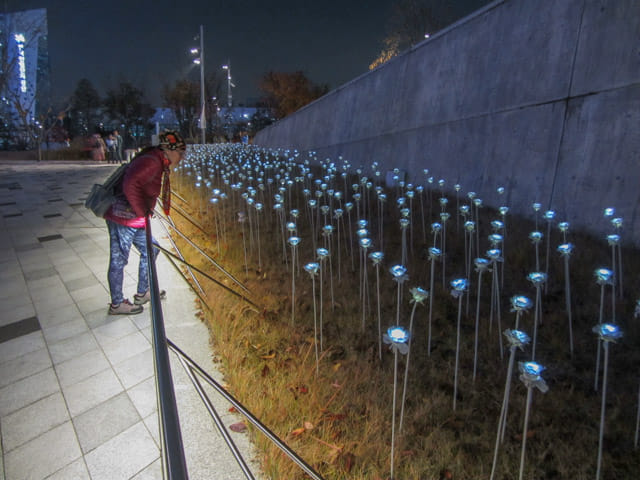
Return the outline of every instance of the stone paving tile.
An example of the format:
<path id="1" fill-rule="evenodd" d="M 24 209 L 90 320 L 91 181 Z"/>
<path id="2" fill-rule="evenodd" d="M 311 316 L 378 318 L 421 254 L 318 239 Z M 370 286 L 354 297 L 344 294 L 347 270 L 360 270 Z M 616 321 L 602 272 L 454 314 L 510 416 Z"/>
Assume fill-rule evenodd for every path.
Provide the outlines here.
<path id="1" fill-rule="evenodd" d="M 94 450 L 85 455 L 86 462 L 93 480 L 113 480 L 128 479 L 147 468 L 160 456 L 156 445 L 143 423 L 139 422 Z"/>
<path id="2" fill-rule="evenodd" d="M 48 328 L 44 328 L 42 331 L 45 338 L 48 344 L 54 344 L 80 334 L 88 331 L 88 327 L 83 318 L 79 318 Z"/>
<path id="3" fill-rule="evenodd" d="M 129 316 L 111 316 L 109 322 L 93 329 L 93 332 L 98 342 L 103 346 L 104 346 L 112 342 L 137 332 L 137 328 Z"/>
<path id="4" fill-rule="evenodd" d="M 162 466 L 161 461 L 162 460 L 158 459 L 138 474 L 134 476 L 131 480 L 157 480 L 162 478 Z"/>
<path id="5" fill-rule="evenodd" d="M 85 462 L 83 458 L 79 458 L 46 478 L 45 480 L 91 480 Z M 156 480 L 162 478 L 156 476 Z"/>
<path id="6" fill-rule="evenodd" d="M 159 431 L 158 415 L 157 410 L 145 418 L 143 420 L 152 437 L 156 443 L 159 449 L 161 444 L 160 440 Z"/>
<path id="7" fill-rule="evenodd" d="M 34 352 L 29 353 L 0 364 L 0 388 L 17 381 L 25 378 L 51 367 L 52 363 L 47 349 L 43 348 Z"/>
<path id="8" fill-rule="evenodd" d="M 0 343 L 0 365 L 6 362 L 28 353 L 36 351 L 47 347 L 41 330 L 2 343 Z"/>
<path id="9" fill-rule="evenodd" d="M 85 275 L 81 277 L 73 277 L 69 276 L 65 278 L 61 271 L 60 275 L 64 282 L 66 288 L 73 296 L 73 292 L 84 288 L 91 287 L 98 285 L 101 285 L 94 275 L 87 269 Z M 80 267 L 76 266 L 70 271 L 77 272 Z"/>
<path id="10" fill-rule="evenodd" d="M 71 462 L 81 457 L 81 453 L 71 422 L 66 422 L 12 451 L 5 454 L 5 468 L 7 479 L 14 480 L 41 479 L 61 469 Z"/>
<path id="11" fill-rule="evenodd" d="M 136 409 L 127 395 L 123 391 L 122 393 L 75 417 L 73 421 L 82 450 L 85 454 L 104 443 L 141 420 Z"/>
<path id="12" fill-rule="evenodd" d="M 127 390 L 127 394 L 128 394 L 141 417 L 143 418 L 148 416 L 156 410 L 156 393 L 155 378 L 150 378 Z"/>
<path id="13" fill-rule="evenodd" d="M 110 299 L 106 290 L 100 295 L 92 298 L 83 299 L 77 303 L 77 307 L 83 315 L 86 315 L 96 311 L 102 308 L 106 312 L 110 303 Z"/>
<path id="14" fill-rule="evenodd" d="M 63 398 L 60 392 L 57 392 L 23 408 L 11 414 L 1 418 L 2 441 L 3 447 L 7 452 L 35 438 L 41 434 L 48 431 L 57 426 L 70 420 L 69 414 Z"/>
<path id="15" fill-rule="evenodd" d="M 74 290 L 70 292 L 71 297 L 77 302 L 98 297 L 102 299 L 107 297 L 108 293 L 106 289 L 100 284 L 96 281 L 91 285 L 86 285 L 79 289 Z"/>
<path id="16" fill-rule="evenodd" d="M 19 309 L 26 306 L 31 306 L 32 302 L 31 298 L 28 293 L 25 285 L 22 290 L 21 288 L 22 294 L 18 294 L 16 291 L 11 297 L 4 298 L 0 301 L 0 305 L 2 308 L 2 312 L 6 311 Z"/>
<path id="17" fill-rule="evenodd" d="M 82 320 L 82 315 L 75 304 L 71 303 L 62 307 L 49 310 L 43 310 L 38 312 L 38 318 L 43 329 L 46 329 L 61 325 L 73 320 Z"/>
<path id="18" fill-rule="evenodd" d="M 33 306 L 34 305 L 30 303 L 11 309 L 3 310 L 3 314 L 0 320 L 0 327 L 4 326 L 29 318 L 36 316 L 36 311 Z"/>
<path id="19" fill-rule="evenodd" d="M 96 374 L 109 368 L 109 363 L 101 349 L 97 348 L 65 362 L 55 365 L 55 369 L 62 387 L 67 387 L 86 379 Z"/>
<path id="20" fill-rule="evenodd" d="M 58 391 L 59 391 L 59 384 L 52 368 L 50 368 L 36 374 L 6 386 L 0 389 L 0 417 L 5 416 Z"/>
<path id="21" fill-rule="evenodd" d="M 113 366 L 113 368 L 124 387 L 128 389 L 153 376 L 154 375 L 153 354 L 152 349 L 150 346 L 149 348 L 132 357 L 125 360 Z"/>
<path id="22" fill-rule="evenodd" d="M 85 320 L 90 328 L 93 329 L 97 328 L 110 322 L 114 317 L 108 314 L 109 300 L 107 301 L 97 309 L 88 313 L 83 314 Z"/>
<path id="23" fill-rule="evenodd" d="M 95 349 L 99 347 L 93 335 L 89 332 L 84 332 L 56 343 L 49 346 L 50 353 L 54 363 L 55 364 L 61 363 Z"/>
<path id="24" fill-rule="evenodd" d="M 120 363 L 129 358 L 148 349 L 151 346 L 149 342 L 140 332 L 137 331 L 119 339 L 102 345 L 104 351 L 111 364 L 114 365 Z"/>
<path id="25" fill-rule="evenodd" d="M 74 417 L 96 406 L 123 391 L 123 388 L 114 372 L 110 369 L 106 369 L 101 372 L 72 385 L 62 388 L 71 416 Z"/>

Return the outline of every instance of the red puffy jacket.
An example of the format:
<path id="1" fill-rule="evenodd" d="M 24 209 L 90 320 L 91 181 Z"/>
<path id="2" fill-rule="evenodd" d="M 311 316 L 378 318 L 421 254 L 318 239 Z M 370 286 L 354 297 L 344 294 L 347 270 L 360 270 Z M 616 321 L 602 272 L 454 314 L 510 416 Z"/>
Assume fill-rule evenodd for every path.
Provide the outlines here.
<path id="1" fill-rule="evenodd" d="M 123 197 L 115 202 L 104 217 L 122 225 L 139 228 L 144 226 L 145 222 L 144 217 L 153 211 L 158 197 L 161 191 L 163 171 L 165 167 L 169 165 L 169 161 L 161 148 L 151 148 L 135 157 L 127 169 L 120 186 Z M 116 188 L 116 193 L 120 189 Z"/>

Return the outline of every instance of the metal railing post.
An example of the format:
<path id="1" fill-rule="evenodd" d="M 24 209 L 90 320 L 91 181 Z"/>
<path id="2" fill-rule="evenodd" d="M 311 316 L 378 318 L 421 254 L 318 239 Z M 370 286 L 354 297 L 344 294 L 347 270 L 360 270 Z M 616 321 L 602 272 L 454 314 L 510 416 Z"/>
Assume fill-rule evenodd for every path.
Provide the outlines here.
<path id="1" fill-rule="evenodd" d="M 150 220 L 150 214 L 145 219 L 147 252 L 150 283 L 151 305 L 151 315 L 154 365 L 158 406 L 158 414 L 162 452 L 163 476 L 169 480 L 184 480 L 188 479 L 182 439 L 169 360 L 167 342 L 158 286 L 157 274 L 155 265 Z"/>

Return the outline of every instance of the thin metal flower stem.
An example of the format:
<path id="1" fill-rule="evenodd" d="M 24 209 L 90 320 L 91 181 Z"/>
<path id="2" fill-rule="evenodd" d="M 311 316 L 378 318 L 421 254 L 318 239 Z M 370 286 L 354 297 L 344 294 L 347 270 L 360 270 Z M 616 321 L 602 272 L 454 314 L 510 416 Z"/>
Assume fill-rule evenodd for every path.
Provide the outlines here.
<path id="1" fill-rule="evenodd" d="M 407 389 L 408 383 L 409 367 L 411 350 L 413 321 L 415 312 L 418 302 L 414 302 L 411 314 L 409 328 L 409 332 L 408 351 L 406 357 L 405 370 L 403 382 L 404 382 L 401 403 L 401 408 L 399 424 L 399 432 L 402 432 L 403 421 L 404 415 L 404 409 Z"/>
<path id="2" fill-rule="evenodd" d="M 456 409 L 456 402 L 457 392 L 458 376 L 459 354 L 460 347 L 461 325 L 462 301 L 463 293 L 460 293 L 458 301 L 458 312 L 457 329 L 456 352 L 454 379 L 453 409 L 455 411 Z"/>
<path id="3" fill-rule="evenodd" d="M 600 360 L 601 352 L 601 341 L 598 337 L 597 344 L 597 351 L 595 372 L 594 391 L 598 391 L 599 377 Z M 601 296 L 600 307 L 599 324 L 602 324 L 603 320 L 604 292 L 605 285 L 604 282 L 601 286 Z"/>
<path id="4" fill-rule="evenodd" d="M 606 403 L 607 383 L 608 358 L 609 346 L 609 341 L 603 341 L 604 357 L 604 366 L 602 388 L 602 392 L 601 413 L 600 417 L 599 440 L 597 464 L 596 480 L 599 480 L 601 475 L 602 453 L 604 428 Z"/>
<path id="5" fill-rule="evenodd" d="M 534 361 L 535 359 L 537 336 L 538 324 L 541 323 L 541 288 L 540 284 L 536 284 L 536 300 L 534 318 L 534 328 L 532 344 L 532 355 L 531 360 Z"/>
<path id="6" fill-rule="evenodd" d="M 379 360 L 382 360 L 382 353 L 381 355 L 382 347 L 382 341 L 381 320 L 381 316 L 380 293 L 379 270 L 379 264 L 376 264 L 377 300 L 378 325 L 378 348 Z"/>
<path id="7" fill-rule="evenodd" d="M 564 259 L 565 273 L 565 300 L 567 313 L 568 317 L 569 335 L 570 353 L 572 359 L 573 357 L 573 334 L 572 323 L 571 300 L 570 278 L 569 267 L 569 259 L 567 254 Z"/>
<path id="8" fill-rule="evenodd" d="M 394 348 L 394 382 L 393 389 L 392 412 L 392 426 L 391 445 L 390 468 L 390 480 L 394 480 L 394 461 L 395 439 L 395 422 L 396 400 L 397 387 L 398 353 L 397 348 Z"/>
<path id="9" fill-rule="evenodd" d="M 508 404 L 510 392 L 510 387 L 515 355 L 515 347 L 511 347 L 511 351 L 503 398 L 501 410 L 498 424 L 492 468 L 490 478 L 490 480 L 493 480 L 496 470 L 499 447 L 503 440 L 503 424 L 506 418 L 506 409 L 508 408 Z"/>
<path id="10" fill-rule="evenodd" d="M 429 357 L 431 352 L 432 324 L 433 299 L 434 285 L 434 258 L 431 258 L 430 284 L 429 307 L 428 332 L 427 352 Z"/>
<path id="11" fill-rule="evenodd" d="M 527 393 L 526 406 L 522 439 L 522 444 L 519 475 L 519 480 L 523 480 L 526 444 L 528 425 L 531 404 L 532 392 L 532 386 L 528 386 Z"/>
<path id="12" fill-rule="evenodd" d="M 478 280 L 477 301 L 476 312 L 475 329 L 474 352 L 473 382 L 475 383 L 477 368 L 478 347 L 479 327 L 480 300 L 481 292 L 481 282 L 483 270 L 481 269 L 478 274 Z"/>

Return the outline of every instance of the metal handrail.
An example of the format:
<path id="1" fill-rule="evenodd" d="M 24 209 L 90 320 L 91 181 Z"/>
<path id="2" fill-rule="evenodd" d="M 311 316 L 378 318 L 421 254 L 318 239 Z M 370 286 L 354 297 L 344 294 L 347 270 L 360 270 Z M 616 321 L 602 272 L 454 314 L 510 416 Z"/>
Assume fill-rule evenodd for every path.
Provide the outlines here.
<path id="1" fill-rule="evenodd" d="M 247 409 L 218 383 L 201 367 L 166 337 L 153 249 L 157 248 L 167 254 L 171 254 L 158 245 L 153 245 L 150 216 L 145 217 L 147 251 L 150 282 L 152 329 L 154 368 L 155 372 L 159 427 L 162 450 L 163 477 L 169 480 L 187 480 L 188 478 L 174 389 L 168 353 L 169 348 L 176 354 L 206 407 L 221 435 L 227 444 L 247 479 L 251 480 L 255 479 L 198 379 L 198 376 L 202 378 L 285 454 L 314 480 L 324 480 L 321 476 L 278 437 L 263 424 Z M 248 298 L 231 290 L 235 294 L 255 306 Z M 195 269 L 199 273 L 206 274 Z"/>
<path id="2" fill-rule="evenodd" d="M 195 372 L 200 376 L 252 424 L 279 448 L 286 455 L 303 470 L 314 480 L 324 480 L 321 476 L 289 447 L 274 433 L 263 424 L 245 407 L 227 391 L 201 367 L 174 344 L 171 340 L 167 339 L 169 348 L 176 354 L 187 371 L 192 373 L 189 375 L 200 394 L 202 388 L 193 375 Z M 211 413 L 213 407 L 203 390 L 201 396 Z M 227 443 L 229 447 L 234 450 L 232 446 L 233 441 Z M 223 424 L 219 429 L 227 431 Z M 228 437 L 223 435 L 226 442 Z"/>
<path id="3" fill-rule="evenodd" d="M 156 381 L 156 390 L 158 406 L 158 415 L 160 436 L 162 448 L 162 461 L 164 478 L 171 480 L 184 480 L 188 479 L 181 433 L 168 352 L 166 335 L 158 285 L 157 274 L 154 260 L 153 243 L 150 220 L 152 216 L 148 215 L 145 218 L 146 234 L 146 245 L 150 283 L 152 336 L 154 368 Z"/>

